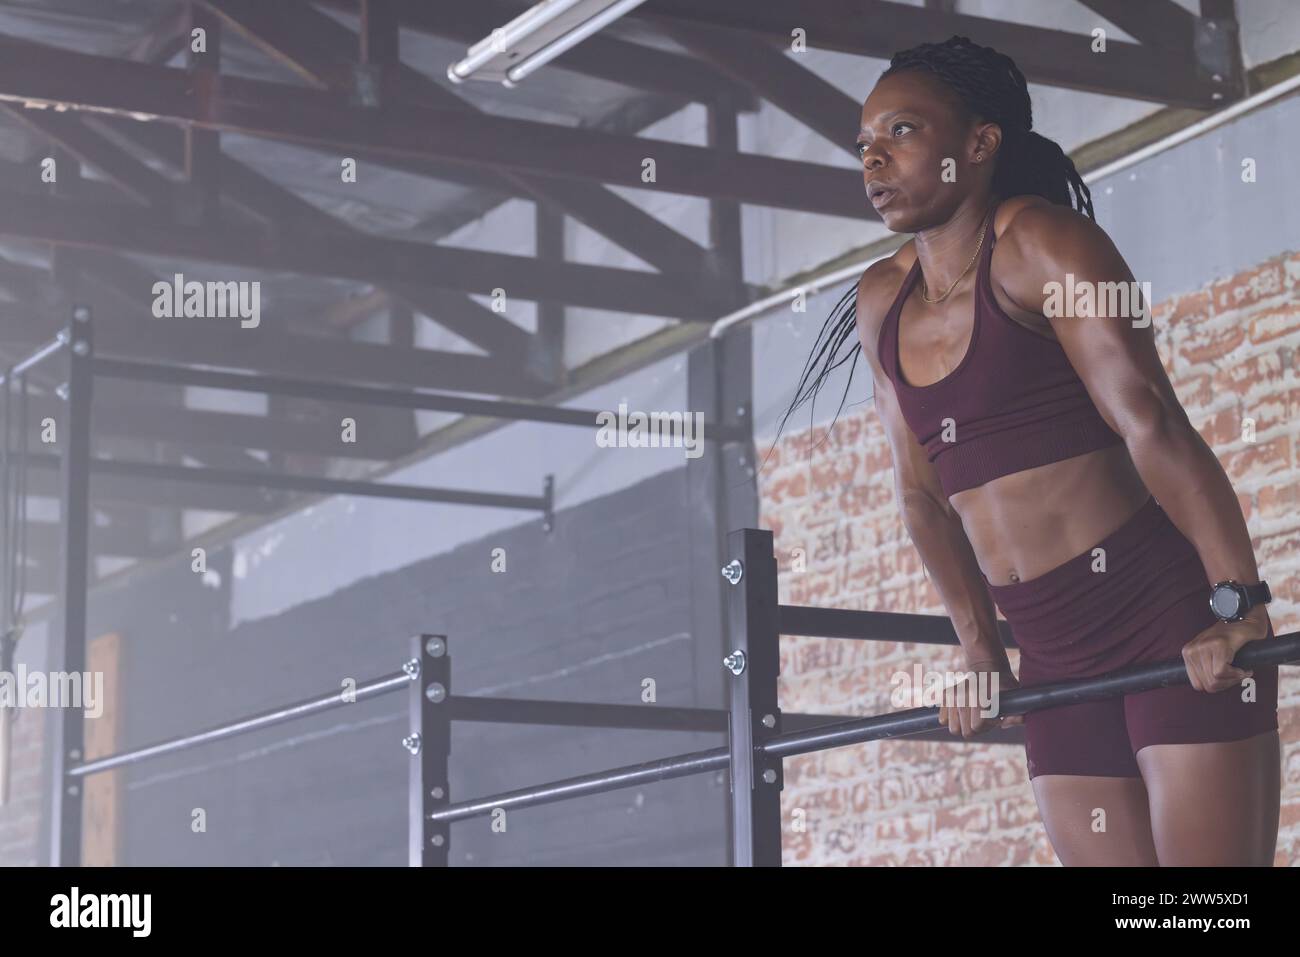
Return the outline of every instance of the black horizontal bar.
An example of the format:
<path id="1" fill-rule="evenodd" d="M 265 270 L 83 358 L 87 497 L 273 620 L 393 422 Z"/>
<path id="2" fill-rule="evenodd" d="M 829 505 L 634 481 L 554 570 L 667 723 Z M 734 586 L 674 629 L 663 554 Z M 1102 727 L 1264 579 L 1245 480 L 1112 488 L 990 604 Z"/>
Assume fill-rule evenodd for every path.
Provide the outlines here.
<path id="1" fill-rule="evenodd" d="M 477 399 L 448 394 L 334 383 L 255 373 L 240 373 L 130 360 L 95 357 L 93 367 L 96 375 L 134 381 L 151 381 L 259 393 L 265 393 L 371 405 L 376 405 L 581 427 L 596 429 L 601 410 L 588 410 L 513 401 Z M 703 429 L 704 440 L 739 441 L 749 439 L 749 430 L 743 427 L 706 424 Z"/>
<path id="2" fill-rule="evenodd" d="M 360 684 L 351 692 L 343 689 L 190 734 L 169 739 L 137 749 L 85 762 L 66 770 L 70 776 L 85 776 L 243 734 L 266 727 L 316 714 L 368 698 L 382 695 L 407 687 L 417 676 L 401 671 Z"/>
<path id="3" fill-rule="evenodd" d="M 581 727 L 712 732 L 726 730 L 728 712 L 718 709 L 611 704 L 528 699 L 452 695 L 447 702 L 452 720 L 459 721 Z"/>
<path id="4" fill-rule="evenodd" d="M 343 479 L 230 469 L 128 461 L 94 458 L 91 462 L 92 473 L 104 475 L 240 487 L 249 487 L 402 500 L 546 511 L 549 503 L 545 496 L 528 496 Z M 31 465 L 44 468 L 58 468 L 59 456 L 47 453 L 33 453 L 28 460 Z"/>
<path id="5" fill-rule="evenodd" d="M 450 716 L 454 721 L 620 729 L 719 732 L 726 731 L 728 712 L 721 709 L 577 702 L 550 700 L 451 695 L 447 700 Z M 843 715 L 787 713 L 782 715 L 782 722 L 791 729 L 813 727 L 845 720 Z"/>
<path id="6" fill-rule="evenodd" d="M 781 604 L 778 608 L 778 632 L 783 635 L 931 644 L 958 645 L 959 641 L 949 618 L 943 616 L 827 608 Z M 1016 648 L 1009 625 L 1000 619 L 998 625 L 1005 648 Z"/>
<path id="7" fill-rule="evenodd" d="M 429 815 L 429 820 L 450 822 L 489 814 L 494 808 L 519 808 L 612 791 L 642 784 L 729 768 L 730 752 L 725 746 L 578 776 L 447 806 Z M 998 699 L 1003 714 L 1021 714 L 1050 707 L 1187 683 L 1186 667 L 1182 658 L 1150 665 L 1141 665 L 1094 678 L 1007 692 Z M 938 708 L 931 707 L 845 721 L 817 728 L 778 735 L 761 746 L 767 753 L 783 757 L 887 738 L 937 730 Z M 1243 668 L 1300 660 L 1300 632 L 1276 639 L 1249 643 L 1233 661 Z"/>
<path id="8" fill-rule="evenodd" d="M 999 714 L 1022 714 L 1047 708 L 1115 697 L 1131 693 L 1189 683 L 1185 662 L 1181 658 L 1154 664 L 1136 665 L 1097 677 L 1014 690 L 998 696 Z M 844 722 L 834 726 L 774 736 L 761 746 L 768 754 L 785 757 L 935 729 L 939 708 L 923 707 Z M 1243 668 L 1292 662 L 1300 658 L 1300 632 L 1276 639 L 1250 642 L 1234 659 L 1234 664 Z"/>

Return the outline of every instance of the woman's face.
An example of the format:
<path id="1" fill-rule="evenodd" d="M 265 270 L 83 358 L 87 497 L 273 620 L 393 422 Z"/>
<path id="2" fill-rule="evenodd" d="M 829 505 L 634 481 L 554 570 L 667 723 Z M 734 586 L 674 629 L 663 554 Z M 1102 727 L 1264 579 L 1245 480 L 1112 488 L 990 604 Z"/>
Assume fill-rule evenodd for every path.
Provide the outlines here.
<path id="1" fill-rule="evenodd" d="M 988 174 L 989 164 L 974 166 L 970 160 L 979 147 L 979 126 L 971 122 L 937 78 L 923 72 L 905 72 L 881 78 L 863 105 L 857 142 L 868 199 L 890 231 L 914 233 L 929 226 L 946 221 L 959 204 Z M 984 149 L 986 159 L 991 159 L 990 149 Z"/>

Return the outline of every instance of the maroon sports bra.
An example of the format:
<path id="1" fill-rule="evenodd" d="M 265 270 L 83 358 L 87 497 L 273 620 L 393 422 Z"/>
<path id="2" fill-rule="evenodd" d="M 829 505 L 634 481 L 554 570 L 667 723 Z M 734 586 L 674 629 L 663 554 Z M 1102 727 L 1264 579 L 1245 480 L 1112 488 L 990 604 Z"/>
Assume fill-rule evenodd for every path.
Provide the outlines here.
<path id="1" fill-rule="evenodd" d="M 1124 441 L 1104 421 L 1058 341 L 1035 334 L 1009 318 L 997 303 L 990 283 L 990 266 L 995 234 L 990 214 L 977 272 L 973 329 L 965 357 L 948 376 L 931 385 L 916 387 L 904 381 L 898 354 L 898 325 L 904 304 L 921 274 L 919 257 L 910 270 L 882 324 L 877 344 L 881 366 L 893 383 L 902 415 L 934 466 L 946 496 L 982 485 L 992 479 L 1118 444 Z"/>

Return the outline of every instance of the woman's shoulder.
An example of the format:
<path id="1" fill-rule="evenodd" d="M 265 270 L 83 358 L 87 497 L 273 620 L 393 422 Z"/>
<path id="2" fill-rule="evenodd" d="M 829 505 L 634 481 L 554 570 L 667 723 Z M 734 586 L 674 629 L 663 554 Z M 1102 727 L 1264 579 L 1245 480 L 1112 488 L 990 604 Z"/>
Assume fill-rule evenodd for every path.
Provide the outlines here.
<path id="1" fill-rule="evenodd" d="M 1090 217 L 1072 208 L 1035 195 L 1018 195 L 999 201 L 994 217 L 994 233 L 999 245 L 1010 251 L 1013 247 L 1025 251 L 1050 249 L 1073 243 L 1093 241 L 1105 234 Z"/>
<path id="2" fill-rule="evenodd" d="M 888 311 L 917 258 L 914 240 L 909 240 L 890 255 L 875 261 L 865 269 L 858 283 L 856 305 L 859 322 L 872 329 L 877 327 Z"/>

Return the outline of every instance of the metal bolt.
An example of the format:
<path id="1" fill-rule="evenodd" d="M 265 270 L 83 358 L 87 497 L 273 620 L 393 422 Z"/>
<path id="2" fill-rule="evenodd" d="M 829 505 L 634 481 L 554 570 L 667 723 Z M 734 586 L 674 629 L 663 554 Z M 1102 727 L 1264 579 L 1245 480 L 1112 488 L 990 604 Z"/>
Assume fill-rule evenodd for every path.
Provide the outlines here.
<path id="1" fill-rule="evenodd" d="M 69 752 L 69 758 L 72 760 L 80 760 L 82 752 L 78 749 L 71 749 Z"/>
<path id="2" fill-rule="evenodd" d="M 761 720 L 763 726 L 770 729 L 774 728 L 776 724 L 776 717 L 772 714 L 765 714 Z"/>
<path id="3" fill-rule="evenodd" d="M 432 657 L 442 657 L 446 652 L 446 645 L 444 640 L 440 637 L 431 637 L 425 644 L 425 652 Z"/>
<path id="4" fill-rule="evenodd" d="M 743 565 L 738 559 L 733 559 L 721 569 L 721 574 L 730 584 L 735 585 L 739 583 L 743 576 Z"/>
<path id="5" fill-rule="evenodd" d="M 65 401 L 69 398 L 70 392 L 68 383 L 63 383 L 55 388 L 55 393 L 58 398 Z"/>
<path id="6" fill-rule="evenodd" d="M 74 321 L 81 322 L 88 322 L 90 318 L 90 310 L 85 306 L 75 306 L 72 313 Z"/>
<path id="7" fill-rule="evenodd" d="M 75 796 L 79 793 L 79 789 L 76 784 L 68 785 L 67 792 L 70 796 Z"/>
<path id="8" fill-rule="evenodd" d="M 777 780 L 777 774 L 775 770 L 771 769 L 767 769 L 762 773 L 762 778 L 765 783 L 772 784 Z"/>
<path id="9" fill-rule="evenodd" d="M 417 679 L 420 674 L 420 664 L 419 660 L 415 658 L 411 658 L 402 664 L 402 670 L 407 676 L 413 680 Z"/>
<path id="10" fill-rule="evenodd" d="M 77 340 L 73 346 L 73 352 L 79 356 L 86 356 L 89 352 L 89 344 L 84 340 Z"/>
<path id="11" fill-rule="evenodd" d="M 431 837 L 431 843 L 437 847 L 442 847 L 445 842 L 444 836 L 440 834 L 436 834 Z"/>
<path id="12" fill-rule="evenodd" d="M 446 696 L 446 690 L 444 686 L 439 683 L 435 682 L 427 686 L 425 692 L 425 697 L 432 703 L 437 704 L 442 702 Z"/>
<path id="13" fill-rule="evenodd" d="M 1206 20 L 1205 23 L 1207 30 L 1213 31 L 1217 30 L 1217 23 L 1213 20 Z"/>
<path id="14" fill-rule="evenodd" d="M 723 659 L 724 666 L 735 675 L 738 676 L 744 671 L 746 664 L 746 660 L 745 653 L 741 650 L 737 650 Z"/>
<path id="15" fill-rule="evenodd" d="M 744 418 L 747 413 L 746 407 L 742 405 L 737 407 L 736 412 L 736 416 L 739 418 Z"/>
<path id="16" fill-rule="evenodd" d="M 1223 81 L 1222 75 L 1216 73 L 1212 75 L 1212 80 L 1217 83 Z"/>
<path id="17" fill-rule="evenodd" d="M 62 345 L 66 345 L 69 340 L 69 332 L 65 329 L 60 329 L 56 335 L 56 340 Z"/>
<path id="18" fill-rule="evenodd" d="M 430 796 L 436 799 L 441 799 L 444 795 L 444 789 L 439 786 L 431 789 Z"/>
<path id="19" fill-rule="evenodd" d="M 413 756 L 419 753 L 421 745 L 421 738 L 420 733 L 416 732 L 402 739 L 402 746 Z"/>

